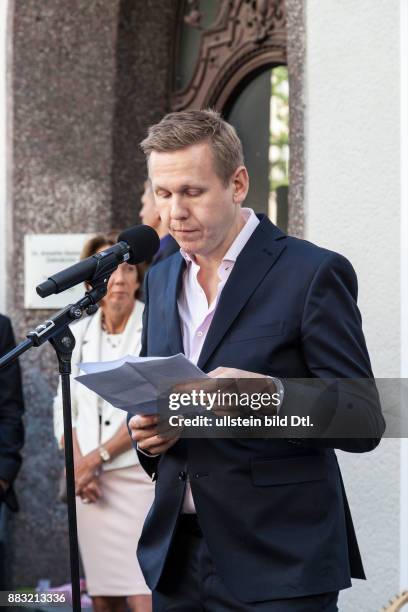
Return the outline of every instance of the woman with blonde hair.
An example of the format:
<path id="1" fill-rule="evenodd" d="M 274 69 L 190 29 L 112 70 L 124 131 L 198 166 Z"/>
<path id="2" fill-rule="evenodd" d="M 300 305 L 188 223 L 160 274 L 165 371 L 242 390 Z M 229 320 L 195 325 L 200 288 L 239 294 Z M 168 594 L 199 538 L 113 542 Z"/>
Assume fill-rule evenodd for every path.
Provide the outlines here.
<path id="1" fill-rule="evenodd" d="M 112 361 L 128 354 L 139 355 L 141 342 L 143 303 L 137 299 L 143 278 L 143 266 L 122 263 L 109 279 L 106 296 L 102 300 L 96 313 L 86 317 L 71 326 L 76 342 L 72 360 L 72 418 L 79 546 L 84 567 L 88 590 L 95 612 L 120 612 L 128 607 L 134 612 L 151 612 L 151 593 L 146 585 L 136 558 L 136 550 L 145 517 L 154 498 L 154 486 L 140 465 L 129 436 L 124 412 L 115 408 L 74 380 L 78 373 L 77 364 L 81 362 Z M 85 244 L 82 254 L 84 259 L 116 243 L 118 234 L 99 234 Z M 54 430 L 59 445 L 63 447 L 63 423 L 61 386 L 54 401 Z"/>

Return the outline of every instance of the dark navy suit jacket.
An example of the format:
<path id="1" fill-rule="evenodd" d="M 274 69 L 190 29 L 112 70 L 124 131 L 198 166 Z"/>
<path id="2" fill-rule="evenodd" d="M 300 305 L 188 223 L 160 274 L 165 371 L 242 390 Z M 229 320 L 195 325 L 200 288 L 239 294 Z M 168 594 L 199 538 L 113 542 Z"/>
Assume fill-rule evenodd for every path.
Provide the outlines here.
<path id="1" fill-rule="evenodd" d="M 306 441 L 252 439 L 182 439 L 159 458 L 150 458 L 139 452 L 140 463 L 156 481 L 155 500 L 146 520 L 138 549 L 138 558 L 149 587 L 154 589 L 160 579 L 182 504 L 188 472 L 200 525 L 218 573 L 237 599 L 246 602 L 296 597 L 342 589 L 350 585 L 350 576 L 365 578 L 351 518 L 333 446 L 356 452 L 369 451 L 377 445 L 384 429 L 380 408 L 375 402 L 370 412 L 359 413 L 358 418 L 366 418 L 374 436 L 363 439 Z M 357 306 L 357 279 L 351 264 L 343 257 L 305 241 L 289 237 L 264 217 L 240 254 L 224 288 L 198 362 L 200 368 L 207 372 L 219 366 L 233 367 L 283 378 L 372 378 L 372 373 Z M 176 302 L 185 265 L 181 254 L 177 253 L 150 270 L 146 282 L 146 304 L 141 355 L 167 356 L 184 351 Z"/>

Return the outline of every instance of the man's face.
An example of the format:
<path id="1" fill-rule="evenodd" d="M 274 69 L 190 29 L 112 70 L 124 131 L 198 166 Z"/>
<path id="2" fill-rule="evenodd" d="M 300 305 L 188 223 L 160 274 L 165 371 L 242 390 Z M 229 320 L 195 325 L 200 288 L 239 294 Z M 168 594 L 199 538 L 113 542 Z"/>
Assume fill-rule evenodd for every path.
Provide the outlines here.
<path id="1" fill-rule="evenodd" d="M 247 192 L 247 186 L 243 189 L 236 172 L 226 186 L 215 172 L 212 150 L 208 143 L 204 142 L 171 152 L 152 152 L 149 161 L 149 173 L 158 211 L 162 220 L 180 246 L 191 255 L 211 255 L 217 252 L 228 239 L 229 234 L 240 216 L 240 205 Z M 241 166 L 241 171 L 247 179 L 246 169 Z"/>
<path id="2" fill-rule="evenodd" d="M 155 201 L 154 195 L 149 181 L 144 182 L 144 190 L 143 194 L 141 198 L 142 206 L 139 215 L 143 223 L 150 226 L 155 229 L 159 228 L 160 222 L 160 217 L 156 206 Z"/>

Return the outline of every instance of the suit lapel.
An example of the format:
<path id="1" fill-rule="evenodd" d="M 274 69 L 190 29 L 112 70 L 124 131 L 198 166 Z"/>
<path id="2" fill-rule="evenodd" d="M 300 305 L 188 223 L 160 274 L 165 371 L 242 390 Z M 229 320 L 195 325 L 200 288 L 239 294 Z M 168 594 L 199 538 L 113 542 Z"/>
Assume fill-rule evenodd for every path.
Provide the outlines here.
<path id="1" fill-rule="evenodd" d="M 136 300 L 134 308 L 123 333 L 121 344 L 121 351 L 123 355 L 138 355 L 140 351 L 141 345 L 142 319 L 144 304 L 138 300 Z"/>
<path id="2" fill-rule="evenodd" d="M 102 328 L 101 323 L 102 311 L 100 307 L 95 314 L 85 321 L 85 328 L 83 337 L 76 339 L 80 347 L 79 362 L 99 362 L 101 358 L 101 344 Z M 89 412 L 88 420 L 92 418 L 95 428 L 99 428 L 98 415 L 98 395 L 79 385 L 79 392 L 82 398 L 86 400 L 86 408 Z"/>
<path id="3" fill-rule="evenodd" d="M 197 364 L 199 368 L 203 369 L 206 363 L 218 345 L 257 287 L 274 264 L 286 246 L 285 241 L 280 239 L 286 236 L 264 216 L 237 259 L 232 272 L 223 290 Z"/>
<path id="4" fill-rule="evenodd" d="M 181 286 L 183 272 L 185 268 L 185 263 L 181 255 L 177 253 L 174 257 L 171 265 L 165 292 L 165 308 L 170 310 L 165 318 L 167 326 L 167 336 L 170 347 L 173 354 L 184 353 L 180 321 L 178 311 L 177 299 Z"/>
<path id="5" fill-rule="evenodd" d="M 96 362 L 100 361 L 101 355 L 101 347 L 102 325 L 101 321 L 102 317 L 102 311 L 100 307 L 95 314 L 86 322 L 86 329 L 81 343 L 82 349 L 82 355 L 80 361 L 85 362 Z"/>

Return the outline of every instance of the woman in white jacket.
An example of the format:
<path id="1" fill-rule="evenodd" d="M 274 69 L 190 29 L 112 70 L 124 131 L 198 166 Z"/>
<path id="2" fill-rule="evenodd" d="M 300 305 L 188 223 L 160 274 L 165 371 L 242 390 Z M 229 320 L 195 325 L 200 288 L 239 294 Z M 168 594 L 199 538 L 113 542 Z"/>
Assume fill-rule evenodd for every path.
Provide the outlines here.
<path id="1" fill-rule="evenodd" d="M 108 283 L 107 294 L 96 313 L 71 326 L 76 342 L 72 360 L 72 381 L 71 385 L 73 436 L 77 505 L 78 539 L 89 592 L 96 612 L 120 612 L 128 606 L 134 612 L 151 612 L 151 594 L 146 585 L 136 558 L 136 549 L 145 517 L 154 498 L 154 486 L 141 467 L 131 443 L 126 423 L 126 415 L 74 380 L 78 373 L 77 364 L 81 362 L 110 361 L 129 354 L 136 355 L 140 353 L 143 304 L 136 298 L 142 282 L 142 268 L 123 262 L 112 275 Z M 114 244 L 117 236 L 100 234 L 87 242 L 82 253 L 83 259 Z M 54 401 L 54 429 L 59 446 L 63 447 L 63 425 L 61 385 Z"/>

